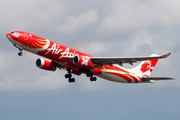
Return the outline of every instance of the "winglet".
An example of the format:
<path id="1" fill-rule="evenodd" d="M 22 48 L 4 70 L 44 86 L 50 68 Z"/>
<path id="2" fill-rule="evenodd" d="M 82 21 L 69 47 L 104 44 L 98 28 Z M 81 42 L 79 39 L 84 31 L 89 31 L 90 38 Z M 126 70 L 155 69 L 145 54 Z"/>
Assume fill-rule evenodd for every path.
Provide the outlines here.
<path id="1" fill-rule="evenodd" d="M 171 55 L 171 53 L 168 53 L 161 56 L 164 58 L 166 58 Z"/>

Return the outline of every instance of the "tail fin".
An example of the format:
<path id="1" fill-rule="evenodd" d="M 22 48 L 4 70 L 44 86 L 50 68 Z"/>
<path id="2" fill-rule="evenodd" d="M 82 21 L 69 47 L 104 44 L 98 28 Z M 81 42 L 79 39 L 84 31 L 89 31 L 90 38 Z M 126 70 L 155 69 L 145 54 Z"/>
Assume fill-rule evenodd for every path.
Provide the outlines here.
<path id="1" fill-rule="evenodd" d="M 149 77 L 153 70 L 155 66 L 158 61 L 158 59 L 154 59 L 152 60 L 146 60 L 144 61 L 136 67 L 132 69 L 130 69 L 130 71 L 141 77 Z M 154 57 L 159 55 L 153 54 L 152 53 L 151 57 Z"/>

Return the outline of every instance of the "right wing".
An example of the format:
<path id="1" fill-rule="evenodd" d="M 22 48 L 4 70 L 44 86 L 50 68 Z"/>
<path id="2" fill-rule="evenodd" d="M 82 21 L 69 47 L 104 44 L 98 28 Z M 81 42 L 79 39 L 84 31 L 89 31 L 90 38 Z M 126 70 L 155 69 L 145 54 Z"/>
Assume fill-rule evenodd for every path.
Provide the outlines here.
<path id="1" fill-rule="evenodd" d="M 123 63 L 128 63 L 132 65 L 138 61 L 150 60 L 157 59 L 167 58 L 171 53 L 167 53 L 167 54 L 161 56 L 157 55 L 152 54 L 154 55 L 147 57 L 131 57 L 127 58 L 117 57 L 85 57 L 88 59 L 96 66 L 94 67 L 99 67 L 97 66 L 103 67 L 103 65 L 108 65 L 112 66 L 112 64 L 118 64 L 122 66 Z M 72 62 L 73 62 L 74 57 L 70 56 L 66 56 L 62 57 L 65 58 Z"/>
<path id="2" fill-rule="evenodd" d="M 100 66 L 107 65 L 111 65 L 112 67 L 112 64 L 118 64 L 122 66 L 123 63 L 128 63 L 132 65 L 138 61 L 150 60 L 157 59 L 167 58 L 171 53 L 166 54 L 161 56 L 155 55 L 155 56 L 153 55 L 149 57 L 132 57 L 128 58 L 114 57 L 90 57 L 90 59 L 95 65 Z"/>

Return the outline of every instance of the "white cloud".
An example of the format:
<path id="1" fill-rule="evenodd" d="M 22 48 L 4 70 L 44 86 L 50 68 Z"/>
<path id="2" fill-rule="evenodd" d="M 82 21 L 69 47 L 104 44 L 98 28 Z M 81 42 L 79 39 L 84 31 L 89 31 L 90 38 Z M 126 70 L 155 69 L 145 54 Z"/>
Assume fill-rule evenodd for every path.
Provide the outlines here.
<path id="1" fill-rule="evenodd" d="M 0 91 L 5 91 L 24 90 L 33 91 L 51 89 L 60 89 L 67 88 L 69 84 L 65 78 L 64 76 L 65 72 L 58 69 L 54 72 L 42 70 L 36 67 L 35 62 L 38 57 L 39 56 L 34 55 L 30 53 L 24 52 L 24 55 L 21 57 L 18 56 L 17 53 L 10 53 L 6 54 L 1 52 L 0 54 L 1 58 L 0 65 L 0 79 L 1 77 L 0 84 Z"/>
<path id="2" fill-rule="evenodd" d="M 29 74 L 23 75 L 24 74 L 23 72 L 19 73 L 19 77 L 17 73 L 16 76 L 6 75 L 0 82 L 0 91 L 17 91 L 21 90 L 26 91 L 34 91 L 45 90 L 62 89 L 67 88 L 69 84 L 65 78 L 63 76 L 65 75 L 61 74 L 58 74 L 62 71 L 51 72 L 53 73 L 49 72 L 48 73 L 44 71 L 44 74 L 42 74 L 38 76 L 34 77 L 35 72 L 29 72 Z M 11 70 L 10 72 L 12 72 Z M 16 72 L 18 72 L 17 70 Z"/>
<path id="3" fill-rule="evenodd" d="M 90 25 L 92 25 L 98 22 L 98 14 L 96 10 L 89 10 L 91 11 L 85 12 L 76 17 L 72 16 L 68 17 L 65 23 L 65 24 L 59 26 L 57 30 L 59 32 L 65 33 L 69 32 L 71 32 L 69 33 L 74 32 L 89 26 Z"/>
<path id="4" fill-rule="evenodd" d="M 106 49 L 104 45 L 102 43 L 98 42 L 92 42 L 88 43 L 87 42 L 79 44 L 79 50 L 83 52 L 91 54 L 95 54 L 103 51 L 106 51 Z"/>
<path id="5" fill-rule="evenodd" d="M 86 77 L 86 80 L 81 80 L 81 82 L 79 82 L 82 87 L 78 88 L 82 91 L 95 91 L 102 90 L 108 88 L 108 82 L 106 80 L 99 78 L 97 78 L 97 81 L 93 82 L 90 81 L 89 78 Z"/>
<path id="6" fill-rule="evenodd" d="M 0 73 L 2 73 L 4 71 L 8 71 L 8 70 L 12 68 L 10 67 L 15 67 L 17 62 L 15 62 L 17 61 L 11 58 L 15 57 L 15 54 L 13 53 L 0 52 L 1 59 L 0 60 Z"/>
<path id="7" fill-rule="evenodd" d="M 48 72 L 48 73 L 44 71 L 43 70 L 44 74 L 45 75 L 37 76 L 37 79 L 31 83 L 30 81 L 31 86 L 27 85 L 31 88 L 28 89 L 32 90 L 34 89 L 35 90 L 42 90 L 51 89 L 49 90 L 56 89 L 63 89 L 68 87 L 69 85 L 68 80 L 66 80 L 64 76 L 65 72 L 65 71 L 63 72 L 58 70 L 54 72 Z M 29 84 L 28 82 L 26 85 Z"/>
<path id="8" fill-rule="evenodd" d="M 55 29 L 59 21 L 58 21 L 65 13 L 71 9 L 71 6 L 64 0 L 50 0 L 52 1 L 46 0 L 37 0 L 39 1 L 31 0 L 32 1 L 26 0 L 17 0 L 19 1 L 3 0 L 5 1 L 1 1 L 0 8 L 1 8 L 0 13 L 1 17 L 0 22 L 3 23 L 1 26 L 0 30 L 2 31 L 6 30 L 9 31 L 18 30 L 22 30 L 29 31 L 29 32 L 38 30 L 39 31 L 45 29 L 43 28 Z"/>
<path id="9" fill-rule="evenodd" d="M 150 0 L 145 1 L 133 0 L 120 0 L 122 1 L 117 1 L 113 2 L 113 7 L 110 13 L 106 15 L 104 19 L 102 19 L 102 21 L 98 29 L 98 32 L 106 32 L 122 30 L 136 29 L 144 27 L 154 26 L 158 25 L 159 26 L 166 27 L 170 27 L 175 25 L 180 24 L 180 15 L 179 17 L 180 11 L 180 2 L 176 0 Z"/>
<path id="10" fill-rule="evenodd" d="M 130 45 L 127 46 L 130 46 L 126 48 L 129 48 L 128 51 L 130 54 L 135 53 L 136 53 L 139 46 L 142 45 L 146 44 L 150 46 L 150 47 L 154 47 L 151 45 L 153 45 L 153 41 L 152 36 L 148 35 L 148 33 L 144 31 L 142 31 L 136 35 L 134 39 L 131 40 Z"/>

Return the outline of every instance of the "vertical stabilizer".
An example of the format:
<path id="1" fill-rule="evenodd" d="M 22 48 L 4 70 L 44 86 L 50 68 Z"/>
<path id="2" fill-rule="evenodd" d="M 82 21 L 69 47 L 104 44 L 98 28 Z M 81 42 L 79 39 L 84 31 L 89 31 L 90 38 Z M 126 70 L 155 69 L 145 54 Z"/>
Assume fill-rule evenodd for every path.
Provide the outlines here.
<path id="1" fill-rule="evenodd" d="M 144 61 L 136 67 L 129 70 L 130 71 L 141 77 L 149 77 L 153 70 L 158 60 L 159 59 L 155 59 L 153 60 L 146 60 Z M 154 57 L 159 55 L 153 54 L 149 57 Z"/>

